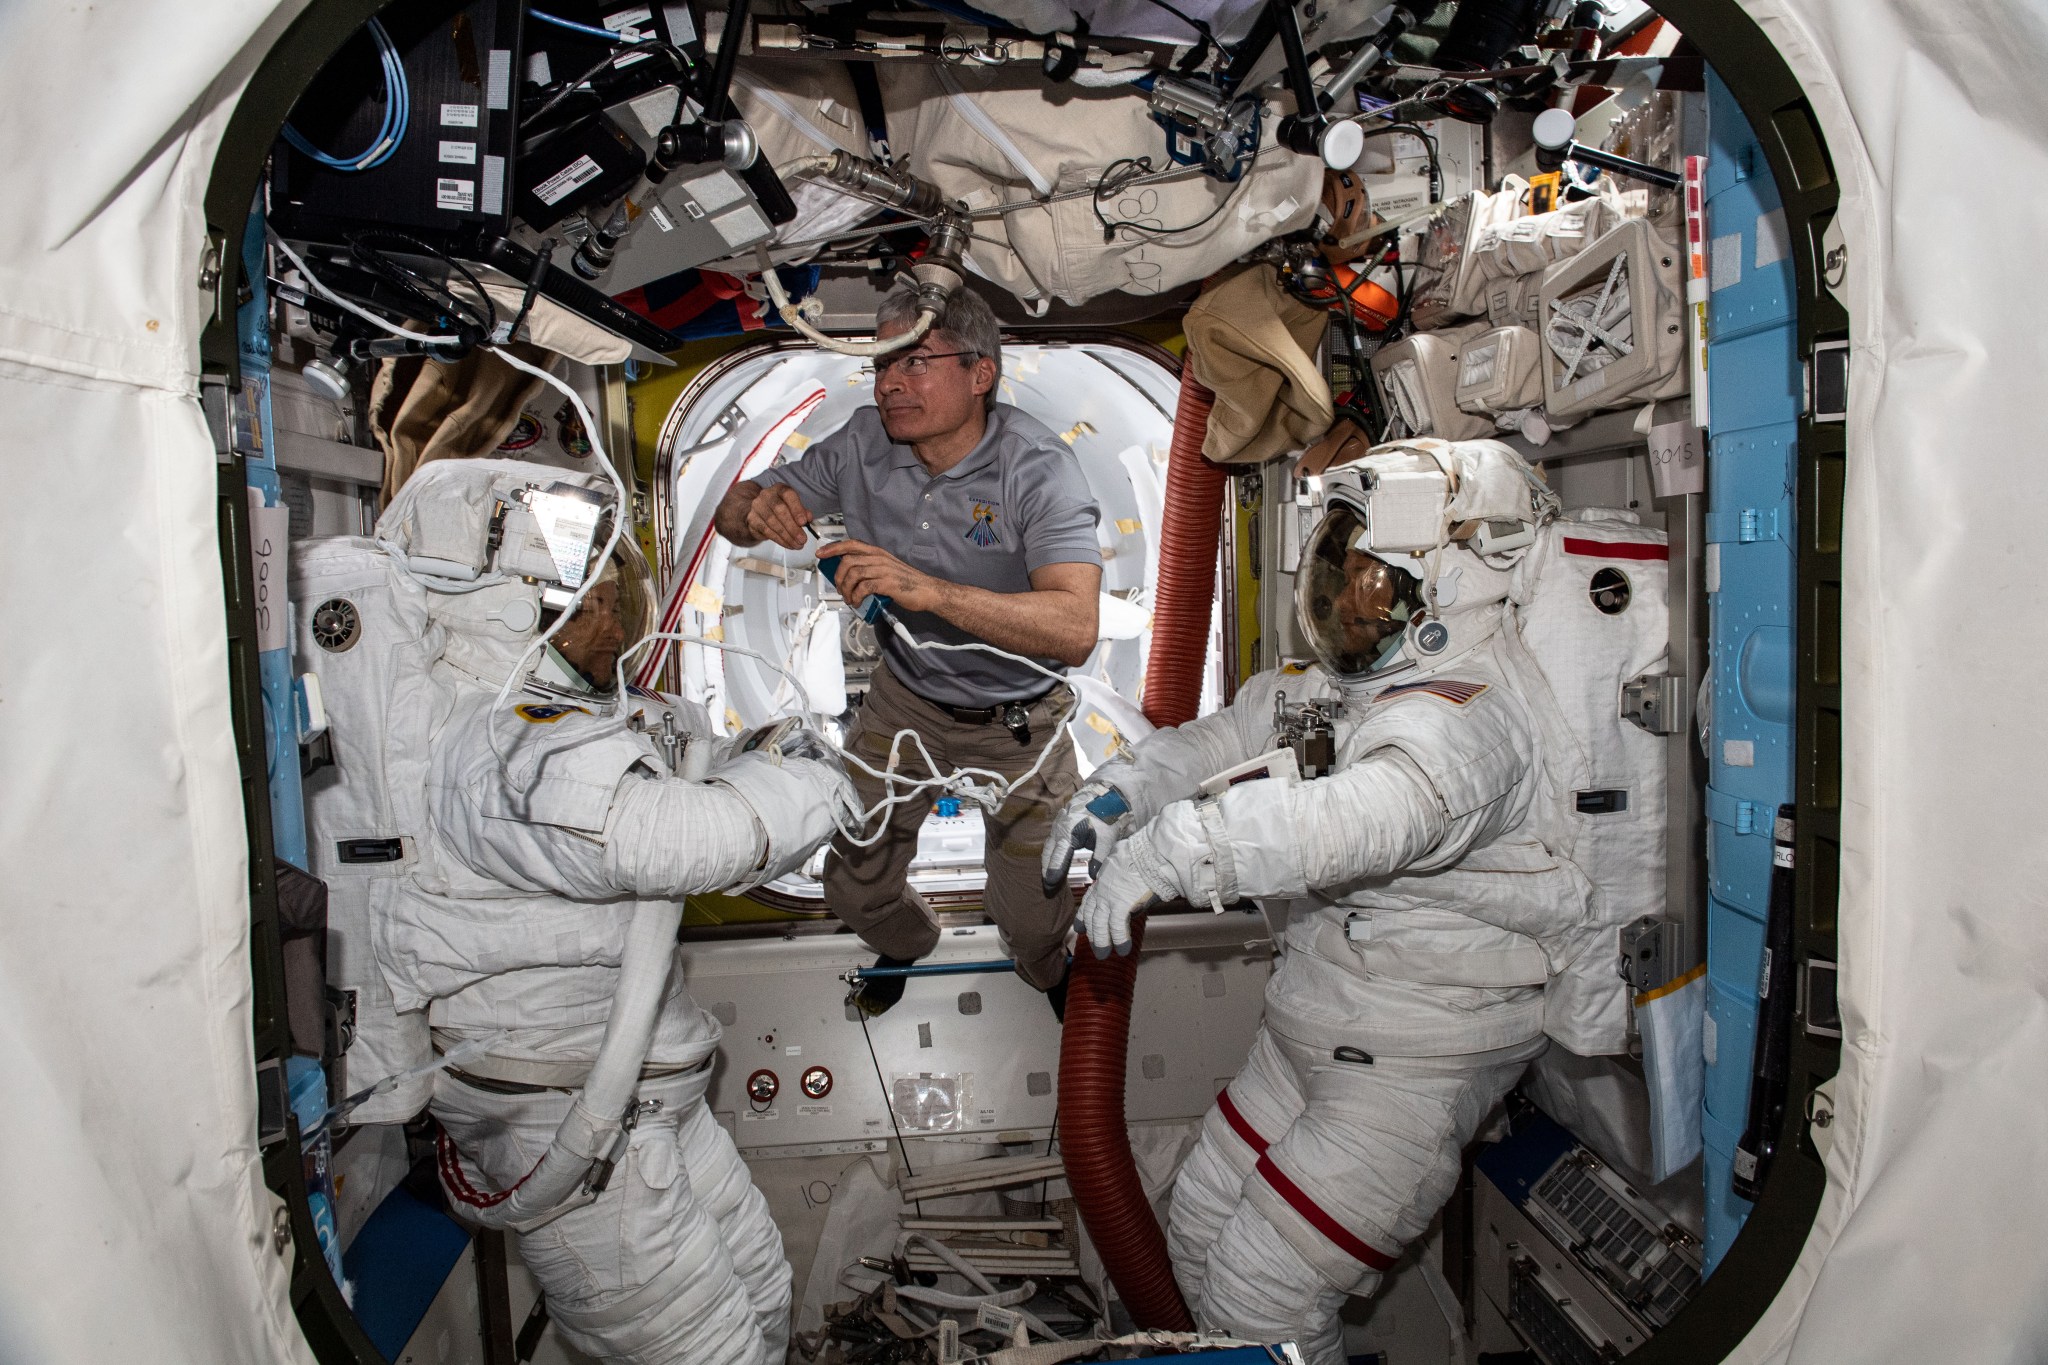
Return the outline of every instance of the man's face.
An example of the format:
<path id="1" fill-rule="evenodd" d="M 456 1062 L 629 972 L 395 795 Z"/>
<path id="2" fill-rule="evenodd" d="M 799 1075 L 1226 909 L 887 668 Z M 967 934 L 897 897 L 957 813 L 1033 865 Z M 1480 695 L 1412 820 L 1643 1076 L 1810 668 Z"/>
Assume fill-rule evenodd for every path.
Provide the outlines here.
<path id="1" fill-rule="evenodd" d="M 611 686 L 618 656 L 623 646 L 624 629 L 620 616 L 620 591 L 617 582 L 607 580 L 593 585 L 575 612 L 555 636 L 552 643 L 564 658 L 596 686 L 601 688 Z"/>
<path id="2" fill-rule="evenodd" d="M 910 350 L 876 358 L 879 371 L 873 395 L 890 440 L 904 444 L 943 438 L 983 419 L 985 397 L 995 382 L 996 363 L 985 357 L 949 354 L 964 349 L 947 334 L 933 331 Z M 888 363 L 918 356 L 939 356 L 929 361 L 922 375 L 910 375 L 903 363 Z M 910 322 L 884 326 L 878 335 L 885 340 L 910 330 Z"/>
<path id="3" fill-rule="evenodd" d="M 1345 585 L 1335 600 L 1333 615 L 1345 653 L 1365 658 L 1375 657 L 1381 641 L 1406 629 L 1406 613 L 1396 620 L 1396 603 L 1400 595 L 1400 574 L 1377 558 L 1356 550 L 1346 552 L 1344 565 Z"/>

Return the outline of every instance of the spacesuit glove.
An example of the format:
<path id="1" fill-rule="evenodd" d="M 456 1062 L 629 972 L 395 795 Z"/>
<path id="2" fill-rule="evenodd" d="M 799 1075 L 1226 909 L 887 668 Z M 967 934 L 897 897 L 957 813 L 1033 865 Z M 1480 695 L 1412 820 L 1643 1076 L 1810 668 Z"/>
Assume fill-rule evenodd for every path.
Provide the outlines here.
<path id="1" fill-rule="evenodd" d="M 835 834 L 859 819 L 858 798 L 850 781 L 837 763 L 757 751 L 740 754 L 711 773 L 709 779 L 730 786 L 751 809 L 764 844 L 755 872 L 745 883 L 752 886 L 772 881 L 801 867 L 813 852 Z"/>
<path id="2" fill-rule="evenodd" d="M 1106 863 L 1098 863 L 1095 881 L 1085 894 L 1077 919 L 1097 958 L 1106 958 L 1112 949 L 1120 956 L 1132 951 L 1131 918 L 1156 903 L 1180 899 L 1184 895 L 1175 874 L 1151 849 L 1148 831 L 1141 830 L 1124 840 Z"/>
<path id="3" fill-rule="evenodd" d="M 1093 866 L 1099 870 L 1106 863 L 1121 835 L 1129 830 L 1134 818 L 1128 799 L 1110 782 L 1096 776 L 1082 786 L 1053 820 L 1051 834 L 1043 849 L 1041 863 L 1043 890 L 1048 897 L 1058 893 L 1067 882 L 1076 851 L 1085 848 L 1093 852 Z"/>

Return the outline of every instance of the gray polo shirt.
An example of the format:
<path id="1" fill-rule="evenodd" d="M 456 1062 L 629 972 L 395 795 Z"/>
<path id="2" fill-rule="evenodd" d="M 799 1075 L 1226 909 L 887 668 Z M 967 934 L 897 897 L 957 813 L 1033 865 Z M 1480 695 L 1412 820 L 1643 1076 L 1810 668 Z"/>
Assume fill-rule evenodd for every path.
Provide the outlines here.
<path id="1" fill-rule="evenodd" d="M 843 514 L 849 536 L 887 550 L 936 578 L 1001 593 L 1027 592 L 1032 570 L 1054 563 L 1102 564 L 1097 535 L 1098 509 L 1074 453 L 1045 425 L 1011 405 L 998 404 L 989 412 L 985 436 L 960 463 L 937 477 L 930 476 L 908 446 L 891 442 L 873 405 L 859 409 L 840 430 L 811 446 L 800 458 L 755 476 L 758 483 L 790 485 L 814 515 Z M 918 651 L 884 628 L 880 645 L 891 668 L 912 690 L 931 701 L 980 708 L 1043 693 L 1052 684 L 1043 674 L 979 651 Z M 894 609 L 904 626 L 921 639 L 959 644 L 976 638 L 932 614 Z M 1064 665 L 1046 658 L 1040 661 L 1057 673 Z"/>

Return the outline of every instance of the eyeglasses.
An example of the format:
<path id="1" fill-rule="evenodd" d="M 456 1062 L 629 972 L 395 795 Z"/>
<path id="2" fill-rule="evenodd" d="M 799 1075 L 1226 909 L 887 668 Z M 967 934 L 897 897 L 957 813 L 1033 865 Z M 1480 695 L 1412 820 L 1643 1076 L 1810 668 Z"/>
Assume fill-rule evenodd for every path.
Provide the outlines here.
<path id="1" fill-rule="evenodd" d="M 878 381 L 893 368 L 905 376 L 913 378 L 920 377 L 928 373 L 932 362 L 941 359 L 980 355 L 972 350 L 941 353 L 923 353 L 888 357 L 877 360 L 865 368 L 867 374 Z"/>

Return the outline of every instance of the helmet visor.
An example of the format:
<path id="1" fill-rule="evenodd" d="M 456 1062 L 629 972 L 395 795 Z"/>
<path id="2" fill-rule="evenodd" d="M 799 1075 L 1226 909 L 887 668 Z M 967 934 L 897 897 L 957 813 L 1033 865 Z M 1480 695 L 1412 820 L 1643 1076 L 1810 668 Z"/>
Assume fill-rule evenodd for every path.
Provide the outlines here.
<path id="1" fill-rule="evenodd" d="M 1364 518 L 1349 505 L 1337 504 L 1325 516 L 1312 535 L 1297 577 L 1297 609 L 1301 626 L 1318 661 L 1341 677 L 1369 672 L 1385 664 L 1395 652 L 1410 620 L 1421 611 L 1420 585 L 1417 580 L 1362 548 L 1368 543 Z"/>

